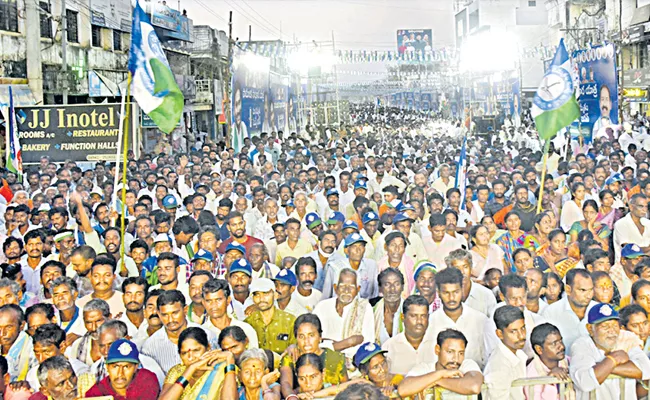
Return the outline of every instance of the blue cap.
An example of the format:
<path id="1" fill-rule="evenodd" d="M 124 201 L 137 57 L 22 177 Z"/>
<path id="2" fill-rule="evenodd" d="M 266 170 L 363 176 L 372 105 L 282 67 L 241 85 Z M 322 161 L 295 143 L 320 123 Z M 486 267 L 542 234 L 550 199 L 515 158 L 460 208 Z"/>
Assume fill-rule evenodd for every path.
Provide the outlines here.
<path id="1" fill-rule="evenodd" d="M 358 368 L 363 364 L 367 363 L 373 357 L 378 354 L 388 353 L 375 343 L 371 342 L 366 342 L 359 347 L 356 353 L 353 358 L 354 365 Z"/>
<path id="2" fill-rule="evenodd" d="M 335 211 L 329 217 L 327 223 L 332 225 L 337 223 L 338 222 L 344 223 L 345 221 L 345 217 L 341 212 Z"/>
<path id="3" fill-rule="evenodd" d="M 400 212 L 394 216 L 393 220 L 393 224 L 396 224 L 403 221 L 408 221 L 413 222 L 414 220 L 404 213 L 402 212 Z"/>
<path id="4" fill-rule="evenodd" d="M 238 243 L 234 241 L 227 245 L 227 246 L 224 254 L 230 252 L 228 251 L 235 250 L 241 252 L 244 256 L 246 255 L 246 251 L 245 247 Z"/>
<path id="5" fill-rule="evenodd" d="M 164 197 L 162 202 L 164 208 L 176 208 L 178 207 L 178 203 L 176 197 L 170 194 L 169 194 Z"/>
<path id="6" fill-rule="evenodd" d="M 598 303 L 591 308 L 588 313 L 588 323 L 592 325 L 615 319 L 615 320 L 619 320 L 619 314 L 611 305 L 603 303 Z"/>
<path id="7" fill-rule="evenodd" d="M 353 233 L 345 237 L 344 242 L 344 247 L 346 248 L 356 243 L 363 242 L 361 243 L 367 244 L 367 241 L 358 233 Z"/>
<path id="8" fill-rule="evenodd" d="M 396 208 L 397 211 L 400 212 L 411 211 L 415 211 L 415 209 L 411 204 L 400 202 Z"/>
<path id="9" fill-rule="evenodd" d="M 368 190 L 367 181 L 363 179 L 358 179 L 355 181 L 354 188 L 355 189 L 361 188 L 367 190 Z"/>
<path id="10" fill-rule="evenodd" d="M 273 280 L 277 282 L 278 282 L 292 286 L 297 286 L 297 278 L 293 271 L 290 269 L 283 269 L 278 272 Z"/>
<path id="11" fill-rule="evenodd" d="M 106 364 L 110 364 L 120 362 L 126 362 L 138 364 L 140 363 L 139 356 L 139 352 L 136 345 L 132 342 L 126 339 L 119 339 L 110 346 L 107 356 L 106 360 Z"/>
<path id="12" fill-rule="evenodd" d="M 332 188 L 327 191 L 326 196 L 328 197 L 332 195 L 340 196 L 339 195 L 338 189 Z"/>
<path id="13" fill-rule="evenodd" d="M 322 223 L 322 221 L 320 217 L 317 213 L 313 212 L 309 212 L 305 217 L 305 220 L 308 228 L 311 229 L 317 226 Z"/>
<path id="14" fill-rule="evenodd" d="M 624 245 L 621 251 L 621 256 L 625 258 L 637 258 L 645 255 L 641 249 L 637 244 L 633 244 L 627 243 L 629 244 Z"/>
<path id="15" fill-rule="evenodd" d="M 252 268 L 251 264 L 245 259 L 244 258 L 236 260 L 232 263 L 232 264 L 230 268 L 230 274 L 236 273 L 237 272 L 241 272 L 247 274 L 248 276 L 252 276 Z"/>
<path id="16" fill-rule="evenodd" d="M 342 230 L 349 229 L 349 228 L 354 229 L 357 231 L 359 231 L 359 227 L 357 223 L 354 221 L 350 220 L 346 220 L 343 225 Z"/>
<path id="17" fill-rule="evenodd" d="M 203 249 L 199 249 L 199 251 L 194 255 L 193 260 L 194 261 L 199 260 L 203 260 L 211 262 L 214 261 L 214 257 L 213 257 L 212 253 Z"/>
<path id="18" fill-rule="evenodd" d="M 372 221 L 379 221 L 379 215 L 373 211 L 370 211 L 363 215 L 362 220 L 362 222 L 364 225 Z"/>
<path id="19" fill-rule="evenodd" d="M 424 271 L 430 271 L 434 273 L 435 275 L 437 272 L 437 267 L 432 263 L 428 261 L 422 261 L 415 265 L 414 279 L 416 282 L 418 278 L 420 273 Z"/>
<path id="20" fill-rule="evenodd" d="M 286 207 L 292 207 L 296 208 L 295 207 L 294 203 L 292 199 L 289 199 L 285 205 L 283 206 Z"/>
<path id="21" fill-rule="evenodd" d="M 605 184 L 608 185 L 612 184 L 616 182 L 620 182 L 625 180 L 623 176 L 619 173 L 616 173 L 611 176 L 605 181 Z"/>

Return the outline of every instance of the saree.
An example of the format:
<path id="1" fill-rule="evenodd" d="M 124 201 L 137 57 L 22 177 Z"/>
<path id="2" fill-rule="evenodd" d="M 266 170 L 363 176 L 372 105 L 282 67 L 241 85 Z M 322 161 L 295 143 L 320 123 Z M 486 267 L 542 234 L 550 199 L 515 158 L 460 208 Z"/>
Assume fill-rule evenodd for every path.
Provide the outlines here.
<path id="1" fill-rule="evenodd" d="M 566 257 L 556 262 L 554 266 L 560 278 L 564 278 L 567 272 L 572 269 L 578 264 L 580 260 L 572 257 Z M 534 263 L 536 268 L 540 269 L 543 273 L 552 272 L 552 269 L 544 258 L 540 256 L 535 258 Z"/>
<path id="2" fill-rule="evenodd" d="M 504 251 L 505 255 L 506 266 L 510 268 L 512 273 L 515 271 L 513 255 L 514 250 L 520 247 L 523 247 L 529 235 L 525 233 L 518 237 L 519 238 L 514 238 L 509 232 L 505 232 L 495 243 Z"/>
<path id="3" fill-rule="evenodd" d="M 343 383 L 342 379 L 346 366 L 345 356 L 341 353 L 330 349 L 325 348 L 319 357 L 323 362 L 324 367 L 323 376 L 323 381 L 325 384 L 336 385 Z M 298 388 L 298 381 L 295 369 L 295 365 L 293 359 L 289 354 L 285 354 L 280 361 L 280 367 L 285 366 L 292 368 L 293 372 L 294 385 L 294 389 Z"/>
<path id="4" fill-rule="evenodd" d="M 225 376 L 223 363 L 218 363 L 211 371 L 207 371 L 192 385 L 188 385 L 183 391 L 179 400 L 188 400 L 192 399 L 205 400 L 220 400 L 222 386 Z M 179 377 L 184 373 L 187 367 L 182 364 L 178 364 L 170 369 L 165 379 L 165 384 L 174 384 Z"/>
<path id="5" fill-rule="evenodd" d="M 607 224 L 601 222 L 599 226 L 595 228 L 597 236 L 602 239 L 607 239 L 611 235 L 612 231 Z M 576 221 L 571 227 L 569 231 L 569 235 L 576 234 L 576 235 L 588 228 L 582 227 L 582 221 Z"/>
<path id="6" fill-rule="evenodd" d="M 615 222 L 619 220 L 623 216 L 620 210 L 612 208 L 612 209 L 609 213 L 604 215 L 599 212 L 597 218 L 596 216 L 596 221 L 607 226 L 611 230 L 612 230 Z"/>

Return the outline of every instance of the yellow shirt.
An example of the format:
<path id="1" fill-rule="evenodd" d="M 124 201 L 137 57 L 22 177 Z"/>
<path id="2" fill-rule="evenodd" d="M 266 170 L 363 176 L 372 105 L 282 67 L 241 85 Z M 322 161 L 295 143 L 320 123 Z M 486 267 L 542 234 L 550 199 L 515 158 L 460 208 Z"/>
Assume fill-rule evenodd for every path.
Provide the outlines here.
<path id="1" fill-rule="evenodd" d="M 282 265 L 282 260 L 286 257 L 294 257 L 297 259 L 306 255 L 313 251 L 313 247 L 306 240 L 302 239 L 298 239 L 297 243 L 293 249 L 289 248 L 288 240 L 278 246 L 276 252 L 275 264 L 279 266 Z"/>

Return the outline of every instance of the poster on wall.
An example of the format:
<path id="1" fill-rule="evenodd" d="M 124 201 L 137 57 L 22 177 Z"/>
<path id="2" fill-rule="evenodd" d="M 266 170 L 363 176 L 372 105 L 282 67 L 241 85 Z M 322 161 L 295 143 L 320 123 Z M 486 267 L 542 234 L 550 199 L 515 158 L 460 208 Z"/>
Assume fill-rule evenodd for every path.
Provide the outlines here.
<path id="1" fill-rule="evenodd" d="M 269 89 L 271 104 L 270 110 L 272 114 L 273 126 L 279 131 L 287 132 L 288 128 L 287 108 L 288 106 L 288 77 L 283 76 L 276 74 L 270 74 Z M 265 122 L 269 119 L 265 115 Z"/>
<path id="2" fill-rule="evenodd" d="M 431 110 L 431 93 L 422 93 L 421 96 L 421 103 L 420 101 L 421 110 L 426 112 Z"/>
<path id="3" fill-rule="evenodd" d="M 271 100 L 269 92 L 270 59 L 236 48 L 233 51 L 231 95 L 232 112 L 231 129 L 232 145 L 237 154 L 241 149 L 245 138 L 257 136 L 265 129 L 266 115 L 271 115 Z"/>
<path id="4" fill-rule="evenodd" d="M 579 96 L 578 101 L 580 106 L 581 114 L 579 121 L 573 124 L 578 128 L 572 130 L 572 138 L 577 140 L 577 136 L 582 136 L 585 143 L 590 143 L 600 130 L 608 126 L 618 124 L 618 89 L 616 63 L 615 55 L 616 51 L 614 44 L 609 44 L 598 46 L 587 49 L 575 51 L 572 57 L 574 68 L 578 72 L 579 88 Z"/>

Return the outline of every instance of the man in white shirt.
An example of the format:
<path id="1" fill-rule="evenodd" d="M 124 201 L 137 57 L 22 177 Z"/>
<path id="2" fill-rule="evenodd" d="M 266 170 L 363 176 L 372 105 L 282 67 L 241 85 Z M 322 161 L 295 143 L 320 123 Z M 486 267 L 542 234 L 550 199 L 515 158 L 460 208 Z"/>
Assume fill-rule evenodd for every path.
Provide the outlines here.
<path id="1" fill-rule="evenodd" d="M 343 352 L 348 358 L 352 358 L 356 352 L 359 345 L 365 342 L 375 342 L 374 316 L 372 308 L 366 299 L 362 299 L 358 296 L 360 289 L 357 272 L 349 267 L 340 271 L 336 285 L 334 285 L 336 297 L 331 298 L 321 301 L 314 309 L 313 313 L 320 318 L 322 325 L 322 337 L 333 341 L 332 346 L 334 350 Z"/>
<path id="2" fill-rule="evenodd" d="M 420 393 L 430 388 L 438 387 L 459 395 L 468 396 L 476 395 L 480 393 L 483 380 L 483 376 L 479 367 L 473 360 L 465 357 L 465 351 L 469 341 L 462 332 L 452 329 L 446 329 L 439 333 L 436 339 L 435 353 L 438 360 L 434 363 L 424 363 L 416 365 L 408 374 L 398 387 L 398 394 L 403 398 Z M 443 399 L 448 397 L 444 395 Z"/>
<path id="3" fill-rule="evenodd" d="M 296 289 L 297 283 L 297 277 L 291 269 L 281 269 L 272 280 L 274 281 L 277 295 L 276 301 L 276 305 L 279 309 L 287 312 L 297 317 L 308 312 L 309 311 L 297 302 L 292 296 Z"/>
<path id="4" fill-rule="evenodd" d="M 309 256 L 305 256 L 297 260 L 295 268 L 298 284 L 296 290 L 293 292 L 292 297 L 298 304 L 305 308 L 308 312 L 312 312 L 321 299 L 323 293 L 313 287 L 317 278 L 317 267 L 315 259 Z M 318 253 L 314 257 L 318 258 Z"/>
<path id="5" fill-rule="evenodd" d="M 522 351 L 526 342 L 526 327 L 523 313 L 519 308 L 507 305 L 497 309 L 494 314 L 494 321 L 497 329 L 496 333 L 500 341 L 488 360 L 484 371 L 485 381 L 487 388 L 485 400 L 521 400 L 525 399 L 523 387 L 511 387 L 513 380 L 526 378 L 526 363 L 528 356 Z"/>
<path id="6" fill-rule="evenodd" d="M 454 250 L 462 248 L 460 241 L 446 233 L 446 218 L 441 214 L 436 213 L 431 215 L 429 218 L 429 230 L 432 236 L 423 238 L 423 243 L 430 261 L 440 270 L 446 268 L 445 258 Z"/>
<path id="7" fill-rule="evenodd" d="M 648 208 L 648 199 L 644 194 L 640 193 L 632 196 L 628 203 L 630 208 L 630 212 L 614 224 L 614 253 L 616 258 L 616 262 L 620 261 L 621 250 L 624 244 L 630 243 L 638 245 L 645 254 L 650 254 L 650 222 L 647 218 Z"/>
<path id="8" fill-rule="evenodd" d="M 429 303 L 424 297 L 417 295 L 412 295 L 405 300 L 402 309 L 404 317 L 403 321 L 404 325 L 404 331 L 388 340 L 382 345 L 382 349 L 387 351 L 387 357 L 390 362 L 390 372 L 394 374 L 406 374 L 415 366 L 422 363 L 431 363 L 435 362 L 435 355 L 434 350 L 436 342 L 436 338 L 431 335 L 427 335 L 427 331 L 429 326 Z"/>
<path id="9" fill-rule="evenodd" d="M 650 376 L 650 361 L 643 351 L 641 340 L 630 332 L 620 332 L 619 313 L 608 304 L 598 303 L 589 310 L 587 318 L 588 322 L 587 329 L 590 335 L 578 338 L 572 345 L 572 356 L 569 371 L 575 386 L 577 400 L 586 400 L 591 398 L 594 390 L 596 399 L 636 399 L 636 379 L 647 380 Z M 606 380 L 609 375 L 617 375 L 625 379 L 625 393 L 621 393 L 621 382 L 617 379 Z M 625 345 L 621 337 L 622 333 L 632 335 L 634 340 Z"/>
<path id="10" fill-rule="evenodd" d="M 580 336 L 587 336 L 587 313 L 596 303 L 592 301 L 594 284 L 590 274 L 586 269 L 576 269 L 574 268 L 566 274 L 565 296 L 558 301 L 550 305 L 543 311 L 542 316 L 550 323 L 556 326 L 561 332 L 569 356 L 571 355 L 572 345 Z"/>
<path id="11" fill-rule="evenodd" d="M 525 308 L 528 289 L 526 279 L 516 274 L 509 274 L 502 277 L 499 282 L 499 290 L 504 301 L 496 306 L 496 309 L 506 305 L 514 306 L 518 308 L 523 312 L 526 326 L 526 344 L 523 350 L 529 358 L 533 357 L 534 353 L 530 339 L 530 335 L 534 328 L 542 323 L 547 322 L 540 316 L 531 312 Z M 489 318 L 486 322 L 484 339 L 486 356 L 489 357 L 498 345 L 499 340 L 496 334 L 496 326 L 493 318 Z"/>
<path id="12" fill-rule="evenodd" d="M 484 336 L 487 316 L 462 303 L 462 293 L 463 275 L 457 268 L 447 268 L 436 275 L 435 281 L 438 293 L 444 307 L 432 313 L 429 320 L 429 326 L 427 334 L 436 339 L 440 333 L 446 329 L 454 329 L 463 333 L 468 340 L 465 355 L 468 359 L 472 360 L 480 366 L 484 365 L 486 359 L 482 340 Z"/>
<path id="13" fill-rule="evenodd" d="M 472 254 L 468 251 L 463 249 L 458 249 L 451 252 L 445 259 L 446 266 L 449 268 L 455 268 L 460 270 L 463 276 L 463 298 L 466 305 L 482 313 L 488 317 L 490 317 L 496 305 L 496 299 L 491 290 L 479 284 L 472 282 L 471 277 L 471 273 L 473 266 Z"/>

